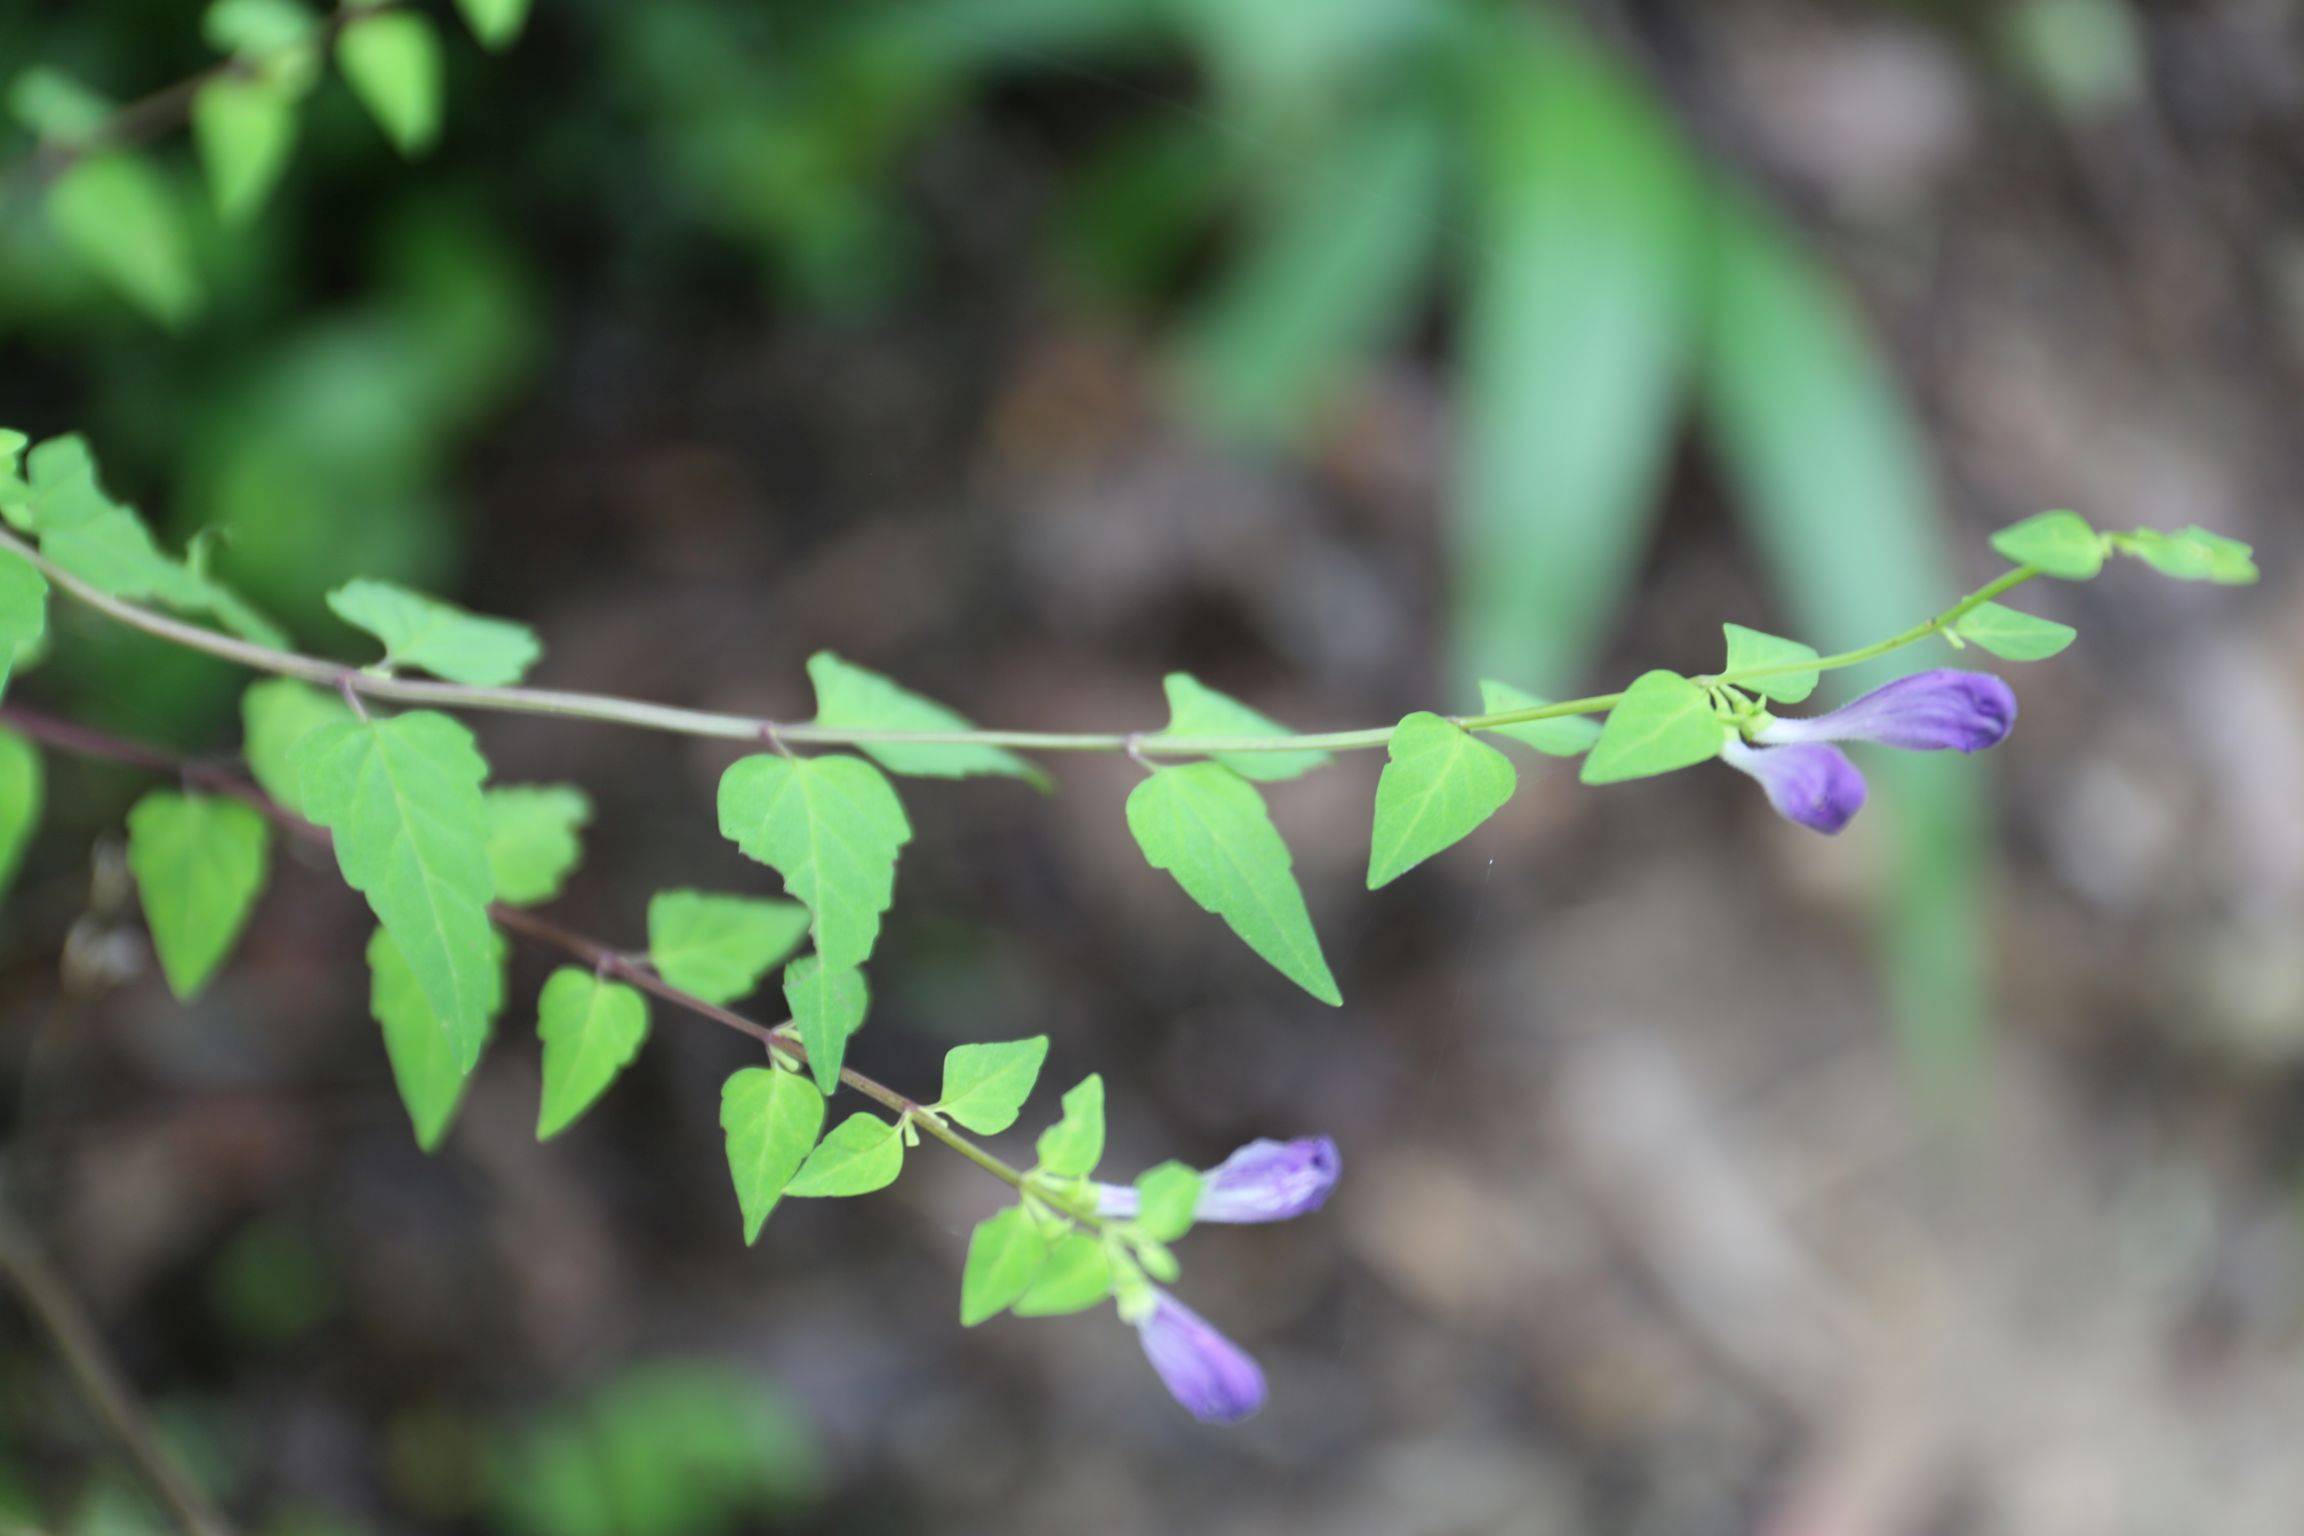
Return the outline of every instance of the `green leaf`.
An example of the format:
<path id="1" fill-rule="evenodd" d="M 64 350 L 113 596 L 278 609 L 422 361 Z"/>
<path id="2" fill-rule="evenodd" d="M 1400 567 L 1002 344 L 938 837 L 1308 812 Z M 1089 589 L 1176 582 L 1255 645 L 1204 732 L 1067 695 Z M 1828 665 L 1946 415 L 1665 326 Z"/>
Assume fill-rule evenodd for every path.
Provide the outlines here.
<path id="1" fill-rule="evenodd" d="M 177 192 L 164 175 L 139 156 L 107 151 L 78 160 L 50 186 L 46 200 L 47 215 L 59 237 L 91 270 L 162 325 L 175 329 L 191 319 L 202 303 L 202 289 L 193 265 Z"/>
<path id="2" fill-rule="evenodd" d="M 648 908 L 649 957 L 659 974 L 672 985 L 713 1004 L 727 1004 L 753 991 L 766 971 L 796 947 L 806 933 L 811 918 L 805 907 L 789 902 L 680 889 L 656 893 Z"/>
<path id="3" fill-rule="evenodd" d="M 1737 683 L 1764 697 L 1783 703 L 1798 703 L 1809 697 L 1818 685 L 1821 673 L 1811 664 L 1820 659 L 1814 647 L 1734 624 L 1723 624 L 1727 652 L 1723 672 L 1734 675 L 1752 669 L 1792 666 L 1797 669 Z"/>
<path id="4" fill-rule="evenodd" d="M 868 1112 L 856 1112 L 836 1126 L 815 1149 L 785 1191 L 794 1197 L 844 1197 L 871 1193 L 892 1183 L 901 1171 L 904 1146 L 897 1127 Z"/>
<path id="5" fill-rule="evenodd" d="M 127 858 L 167 982 L 177 999 L 188 1001 L 202 989 L 240 935 L 266 878 L 270 828 L 260 813 L 236 799 L 153 790 L 140 799 L 129 813 Z"/>
<path id="6" fill-rule="evenodd" d="M 1048 1036 L 1036 1036 L 1021 1040 L 961 1045 L 947 1052 L 943 1069 L 941 1098 L 932 1107 L 968 1129 L 984 1135 L 999 1134 L 1014 1124 L 1033 1088 L 1048 1052 Z"/>
<path id="7" fill-rule="evenodd" d="M 732 1177 L 739 1201 L 747 1244 L 755 1243 L 764 1223 L 815 1145 L 825 1114 L 825 1099 L 804 1076 L 766 1067 L 748 1067 L 729 1076 L 723 1088 L 721 1118 Z"/>
<path id="8" fill-rule="evenodd" d="M 155 600 L 191 617 L 213 616 L 224 628 L 263 645 L 284 646 L 286 638 L 239 598 L 199 571 L 161 552 L 135 510 L 108 497 L 98 482 L 94 461 L 84 441 L 74 435 L 44 441 L 28 456 L 28 484 L 0 487 L 0 510 L 13 525 L 37 535 L 44 555 L 57 566 L 114 596 L 130 600 Z"/>
<path id="9" fill-rule="evenodd" d="M 319 22 L 310 10 L 292 0 L 214 0 L 202 18 L 202 35 L 213 48 L 236 55 L 249 63 L 290 50 L 312 36 Z"/>
<path id="10" fill-rule="evenodd" d="M 1014 1315 L 1025 1318 L 1070 1314 L 1098 1305 L 1112 1293 L 1114 1277 L 1110 1259 L 1101 1240 L 1075 1230 L 1059 1237 L 1050 1249 L 1034 1281 L 1013 1306 Z"/>
<path id="11" fill-rule="evenodd" d="M 2077 633 L 2072 627 L 1987 601 L 1961 616 L 1954 624 L 1953 633 L 1995 656 L 2012 661 L 2036 661 L 2055 656 L 2071 644 Z"/>
<path id="12" fill-rule="evenodd" d="M 1296 733 L 1232 697 L 1206 686 L 1188 674 L 1177 672 L 1165 675 L 1163 685 L 1171 713 L 1167 729 L 1148 740 L 1179 737 L 1285 737 Z M 1292 779 L 1327 764 L 1331 755 L 1324 750 L 1215 753 L 1213 758 L 1246 778 L 1263 782 Z"/>
<path id="13" fill-rule="evenodd" d="M 868 957 L 880 930 L 880 916 L 892 902 L 897 856 L 912 834 L 897 795 L 880 772 L 861 759 L 840 754 L 799 759 L 761 753 L 737 761 L 723 774 L 718 791 L 719 829 L 748 856 L 778 870 L 787 891 L 810 908 L 815 948 L 829 966 L 854 969 Z"/>
<path id="14" fill-rule="evenodd" d="M 15 667 L 36 648 L 46 632 L 46 604 L 49 587 L 44 577 L 26 561 L 10 552 L 0 551 L 0 696 L 4 694 Z"/>
<path id="15" fill-rule="evenodd" d="M 493 786 L 484 792 L 488 831 L 487 849 L 496 899 L 515 906 L 539 904 L 556 897 L 582 856 L 578 832 L 591 819 L 591 802 L 581 789 L 566 785 Z"/>
<path id="16" fill-rule="evenodd" d="M 1494 728 L 1493 733 L 1521 742 L 1548 756 L 1575 757 L 1589 750 L 1601 733 L 1601 723 L 1585 715 L 1570 715 Z M 1541 707 L 1554 702 L 1499 681 L 1482 680 L 1483 713 L 1496 714 Z"/>
<path id="17" fill-rule="evenodd" d="M 1324 120 L 1340 124 L 1294 153 L 1289 173 L 1260 201 L 1267 214 L 1252 246 L 1225 267 L 1215 292 L 1185 327 L 1175 366 L 1188 407 L 1221 434 L 1257 444 L 1284 441 L 1311 425 L 1415 306 L 1436 249 L 1448 182 L 1452 112 L 1420 91 L 1355 114 L 1334 114 Z"/>
<path id="18" fill-rule="evenodd" d="M 2075 512 L 2060 510 L 2041 513 L 1998 531 L 1990 540 L 1992 548 L 2015 565 L 2031 565 L 2052 578 L 2080 581 L 2091 579 L 2101 570 L 2104 558 L 2104 539 Z"/>
<path id="19" fill-rule="evenodd" d="M 377 638 L 386 647 L 385 664 L 394 667 L 415 667 L 452 682 L 481 687 L 516 685 L 541 654 L 541 646 L 532 630 L 515 622 L 477 616 L 457 607 L 388 582 L 361 577 L 327 594 L 327 604 L 337 616 Z"/>
<path id="20" fill-rule="evenodd" d="M 1393 731 L 1375 798 L 1367 885 L 1373 891 L 1470 834 L 1508 800 L 1516 787 L 1516 773 L 1508 757 L 1436 714 L 1418 711 L 1405 717 Z"/>
<path id="21" fill-rule="evenodd" d="M 33 744 L 17 733 L 0 726 L 0 893 L 6 893 L 40 817 L 44 796 L 43 764 Z"/>
<path id="22" fill-rule="evenodd" d="M 442 98 L 442 64 L 438 36 L 428 19 L 406 9 L 362 16 L 345 27 L 336 41 L 337 61 L 350 87 L 400 153 L 411 158 L 429 148 L 439 133 Z"/>
<path id="23" fill-rule="evenodd" d="M 476 1061 L 489 1018 L 500 1004 L 501 969 L 492 962 L 492 933 L 486 909 L 494 894 L 486 847 L 486 812 L 481 787 L 488 769 L 467 728 L 439 712 L 420 712 L 339 724 L 310 731 L 294 754 L 307 814 L 332 832 L 339 867 L 348 883 L 361 892 L 396 943 L 449 1036 L 457 1062 L 466 1070 Z"/>
<path id="24" fill-rule="evenodd" d="M 352 712 L 340 697 L 283 677 L 252 683 L 242 694 L 244 756 L 257 782 L 274 801 L 299 814 L 305 814 L 295 755 L 303 740 L 315 730 L 352 721 Z"/>
<path id="25" fill-rule="evenodd" d="M 978 1224 L 971 1235 L 962 1277 L 960 1317 L 963 1326 L 972 1327 L 1002 1312 L 1024 1295 L 1050 1256 L 1050 1236 L 1038 1221 L 1020 1205 L 1004 1209 Z"/>
<path id="26" fill-rule="evenodd" d="M 885 676 L 848 662 L 827 650 L 812 655 L 806 667 L 817 697 L 818 711 L 815 724 L 831 728 L 920 732 L 958 732 L 975 730 L 974 725 L 958 713 L 899 686 Z M 916 776 L 959 778 L 978 775 L 1003 775 L 1044 783 L 1046 778 L 1035 766 L 1002 749 L 977 745 L 859 743 L 861 749 L 893 772 Z"/>
<path id="27" fill-rule="evenodd" d="M 293 97 L 284 85 L 263 78 L 222 77 L 200 88 L 190 109 L 193 134 L 220 218 L 228 224 L 242 224 L 258 212 L 289 164 L 297 128 L 297 108 Z"/>
<path id="28" fill-rule="evenodd" d="M 1725 731 L 1704 691 L 1679 674 L 1658 668 L 1637 678 L 1608 716 L 1601 735 L 1584 762 L 1580 777 L 1587 784 L 1603 784 L 1664 773 L 1712 759 L 1720 749 Z"/>
<path id="29" fill-rule="evenodd" d="M 1090 1074 L 1061 1098 L 1062 1114 L 1058 1122 L 1042 1132 L 1035 1145 L 1041 1170 L 1063 1177 L 1084 1177 L 1093 1173 L 1102 1156 L 1105 1136 L 1104 1089 L 1100 1075 Z"/>
<path id="30" fill-rule="evenodd" d="M 45 142 L 82 146 L 95 138 L 110 118 L 115 108 L 108 99 L 62 71 L 47 65 L 34 65 L 18 72 L 10 85 L 8 103 L 11 114 Z"/>
<path id="31" fill-rule="evenodd" d="M 1155 1242 L 1170 1243 L 1179 1239 L 1191 1229 L 1204 1182 L 1202 1174 L 1180 1162 L 1168 1161 L 1145 1172 L 1134 1183 L 1140 1201 L 1134 1226 Z"/>
<path id="32" fill-rule="evenodd" d="M 859 969 L 826 967 L 818 955 L 808 955 L 792 962 L 784 971 L 783 992 L 818 1086 L 827 1096 L 837 1089 L 846 1041 L 862 1026 L 869 1006 L 867 982 Z"/>
<path id="33" fill-rule="evenodd" d="M 372 975 L 371 1009 L 380 1024 L 396 1087 L 413 1125 L 421 1150 L 434 1151 L 453 1119 L 468 1080 L 469 1064 L 461 1063 L 450 1042 L 450 1032 L 389 933 L 379 927 L 366 949 Z M 501 998 L 505 947 L 502 936 L 489 932 L 489 961 L 498 973 L 494 994 Z M 483 1021 L 482 1034 L 484 1043 L 488 1021 Z"/>
<path id="34" fill-rule="evenodd" d="M 529 10 L 529 0 L 458 0 L 458 7 L 469 27 L 483 46 L 491 50 L 502 50 L 515 41 L 525 24 Z"/>
<path id="35" fill-rule="evenodd" d="M 1559 6 L 1480 7 L 1484 31 L 1473 33 L 1460 86 L 1467 127 L 1464 172 L 1469 200 L 1457 387 L 1456 499 L 1450 516 L 1455 661 L 1465 675 L 1508 673 L 1553 688 L 1580 669 L 1619 612 L 1664 499 L 1659 492 L 1679 424 L 1680 394 L 1709 244 L 1699 183 L 1679 134 L 1647 81 Z"/>
<path id="36" fill-rule="evenodd" d="M 2147 528 L 2110 536 L 2114 547 L 2172 578 L 2232 585 L 2247 585 L 2259 580 L 2251 545 L 2210 532 L 2195 525 L 2175 534 Z"/>
<path id="37" fill-rule="evenodd" d="M 1198 763 L 1158 769 L 1131 792 L 1125 809 L 1130 830 L 1153 868 L 1169 872 L 1196 903 L 1221 917 L 1250 948 L 1321 1001 L 1337 1006 L 1341 1000 L 1292 872 L 1292 859 L 1254 787 L 1222 763 Z"/>
<path id="38" fill-rule="evenodd" d="M 543 1046 L 542 1089 L 537 1135 L 540 1142 L 562 1131 L 590 1107 L 637 1054 L 648 1032 L 645 1000 L 636 989 L 567 965 L 552 972 L 540 995 L 538 1032 Z"/>

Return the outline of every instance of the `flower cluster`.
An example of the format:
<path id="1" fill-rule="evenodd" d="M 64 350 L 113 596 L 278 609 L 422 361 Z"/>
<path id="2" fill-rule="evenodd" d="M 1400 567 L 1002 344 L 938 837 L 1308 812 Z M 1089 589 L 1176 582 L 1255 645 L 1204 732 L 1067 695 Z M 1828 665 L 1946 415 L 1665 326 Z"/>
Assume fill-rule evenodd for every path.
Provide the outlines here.
<path id="1" fill-rule="evenodd" d="M 1172 1294 L 1148 1285 L 1138 1294 L 1122 1299 L 1121 1316 L 1135 1327 L 1148 1360 L 1176 1400 L 1203 1423 L 1234 1423 L 1256 1413 L 1266 1398 L 1265 1378 L 1255 1360 Z M 1340 1176 L 1340 1155 L 1331 1137 L 1286 1141 L 1260 1139 L 1241 1147 L 1216 1167 L 1205 1171 L 1193 1219 L 1198 1222 L 1257 1223 L 1285 1220 L 1320 1209 Z M 1123 1186 L 1095 1184 L 1098 1216 L 1115 1219 L 1134 1218 L 1141 1204 L 1138 1190 Z"/>
<path id="2" fill-rule="evenodd" d="M 1898 679 L 1830 713 L 1809 718 L 1771 719 L 1748 740 L 1733 732 L 1722 747 L 1723 761 L 1758 780 L 1779 815 L 1826 835 L 1839 832 L 1865 804 L 1867 784 L 1858 769 L 1833 742 L 1858 741 L 1916 751 L 1949 750 L 1971 753 L 1996 745 L 2009 734 L 2018 712 L 2013 690 L 1992 674 L 1939 668 Z"/>

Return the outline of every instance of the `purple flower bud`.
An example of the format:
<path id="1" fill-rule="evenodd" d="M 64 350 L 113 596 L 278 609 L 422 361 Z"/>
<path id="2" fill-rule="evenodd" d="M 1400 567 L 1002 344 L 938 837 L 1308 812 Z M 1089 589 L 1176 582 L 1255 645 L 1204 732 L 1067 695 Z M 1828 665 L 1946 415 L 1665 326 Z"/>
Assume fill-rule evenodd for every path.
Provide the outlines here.
<path id="1" fill-rule="evenodd" d="M 1247 1418 L 1261 1408 L 1267 1392 L 1263 1374 L 1257 1363 L 1171 1294 L 1154 1289 L 1151 1304 L 1135 1322 L 1146 1356 L 1174 1398 L 1203 1423 L 1232 1423 Z"/>
<path id="2" fill-rule="evenodd" d="M 1825 835 L 1838 833 L 1864 804 L 1868 788 L 1861 774 L 1838 748 L 1820 743 L 1754 748 L 1732 732 L 1722 746 L 1723 761 L 1758 780 L 1779 815 Z"/>
<path id="3" fill-rule="evenodd" d="M 1340 1155 L 1334 1139 L 1323 1136 L 1283 1141 L 1259 1139 L 1239 1147 L 1219 1165 L 1204 1172 L 1202 1190 L 1194 1213 L 1196 1222 L 1257 1223 L 1287 1220 L 1321 1208 L 1340 1176 Z M 1138 1193 L 1131 1187 L 1097 1184 L 1098 1216 L 1127 1220 L 1138 1213 Z"/>
<path id="4" fill-rule="evenodd" d="M 1968 754 L 1997 744 L 2009 733 L 2018 712 L 2015 697 L 2006 682 L 1991 674 L 1939 668 L 1908 676 L 1879 688 L 1834 711 L 1811 718 L 1774 720 L 1756 738 L 1766 745 L 1855 740 L 1914 750 L 1954 749 Z"/>

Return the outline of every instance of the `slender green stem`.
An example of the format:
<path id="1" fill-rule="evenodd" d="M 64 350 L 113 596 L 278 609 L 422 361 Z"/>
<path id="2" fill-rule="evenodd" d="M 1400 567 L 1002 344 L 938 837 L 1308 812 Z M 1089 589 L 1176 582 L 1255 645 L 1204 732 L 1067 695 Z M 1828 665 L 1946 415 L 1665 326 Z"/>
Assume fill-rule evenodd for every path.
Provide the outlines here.
<path id="1" fill-rule="evenodd" d="M 429 707 L 541 715 L 709 738 L 812 746 L 971 745 L 1027 751 L 1126 753 L 1140 758 L 1318 750 L 1345 751 L 1382 748 L 1392 736 L 1393 726 L 1296 735 L 1239 736 L 1120 732 L 1071 733 L 1005 730 L 912 731 L 781 723 L 758 717 L 707 711 L 597 694 L 518 687 L 482 687 L 394 676 L 225 635 L 113 596 L 53 563 L 19 538 L 0 530 L 0 547 L 33 563 L 63 592 L 121 623 L 181 646 L 262 671 L 382 700 Z M 1951 628 L 1964 614 L 2040 574 L 2033 566 L 2014 568 L 1930 619 L 1875 644 L 1802 663 L 1782 663 L 1696 676 L 1699 686 L 1734 685 L 1788 672 L 1834 670 L 1869 662 Z M 1558 718 L 1606 712 L 1624 697 L 1615 692 L 1506 711 L 1446 717 L 1465 730 L 1486 732 Z"/>

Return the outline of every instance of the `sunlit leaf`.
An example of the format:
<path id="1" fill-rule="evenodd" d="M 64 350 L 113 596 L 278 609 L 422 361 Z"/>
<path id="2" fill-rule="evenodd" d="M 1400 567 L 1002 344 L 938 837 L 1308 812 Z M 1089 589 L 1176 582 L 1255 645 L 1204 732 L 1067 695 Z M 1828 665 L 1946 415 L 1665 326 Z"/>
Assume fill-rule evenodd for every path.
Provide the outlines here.
<path id="1" fill-rule="evenodd" d="M 1373 891 L 1470 834 L 1509 799 L 1516 785 L 1516 773 L 1507 757 L 1435 713 L 1417 712 L 1405 717 L 1393 731 L 1375 797 L 1367 885 Z"/>
<path id="2" fill-rule="evenodd" d="M 820 1089 L 828 1095 L 837 1089 L 847 1040 L 863 1025 L 869 1006 L 868 986 L 861 971 L 851 968 L 826 967 L 818 955 L 808 955 L 792 962 L 784 971 L 783 990 L 787 1007 L 807 1054 L 809 1066 Z"/>
<path id="3" fill-rule="evenodd" d="M 1048 1036 L 1036 1036 L 1016 1041 L 965 1044 L 949 1050 L 944 1061 L 941 1098 L 932 1107 L 968 1129 L 987 1135 L 998 1134 L 1013 1125 L 1035 1084 L 1049 1048 Z"/>
<path id="4" fill-rule="evenodd" d="M 723 1086 L 721 1114 L 728 1160 L 743 1219 L 746 1244 L 755 1243 L 763 1225 L 814 1146 L 825 1114 L 825 1098 L 804 1076 L 766 1067 L 749 1067 L 735 1072 Z"/>
<path id="5" fill-rule="evenodd" d="M 1130 829 L 1152 867 L 1169 872 L 1196 903 L 1219 916 L 1258 954 L 1321 1001 L 1334 1005 L 1342 1002 L 1292 872 L 1292 858 L 1254 786 L 1220 763 L 1196 763 L 1158 769 L 1131 791 L 1125 812 Z"/>
<path id="6" fill-rule="evenodd" d="M 912 834 L 899 800 L 881 773 L 862 759 L 841 754 L 798 759 L 759 753 L 739 760 L 724 773 L 718 791 L 719 829 L 748 856 L 776 868 L 787 891 L 810 908 L 815 947 L 827 965 L 848 970 L 863 964 L 877 939 L 881 915 L 892 902 L 897 856 Z"/>
<path id="7" fill-rule="evenodd" d="M 1725 731 L 1704 691 L 1679 674 L 1657 668 L 1636 679 L 1609 714 L 1600 737 L 1586 757 L 1580 775 L 1587 784 L 1604 784 L 1669 772 L 1709 760 L 1719 752 Z"/>
<path id="8" fill-rule="evenodd" d="M 551 973 L 540 995 L 538 1032 L 543 1046 L 542 1089 L 537 1132 L 540 1141 L 558 1134 L 590 1107 L 636 1055 L 647 1034 L 647 1008 L 638 990 L 576 967 L 562 967 Z"/>
<path id="9" fill-rule="evenodd" d="M 793 1197 L 844 1197 L 871 1193 L 893 1182 L 902 1169 L 904 1145 L 896 1126 L 868 1112 L 856 1112 L 836 1126 L 814 1150 L 784 1191 Z"/>

